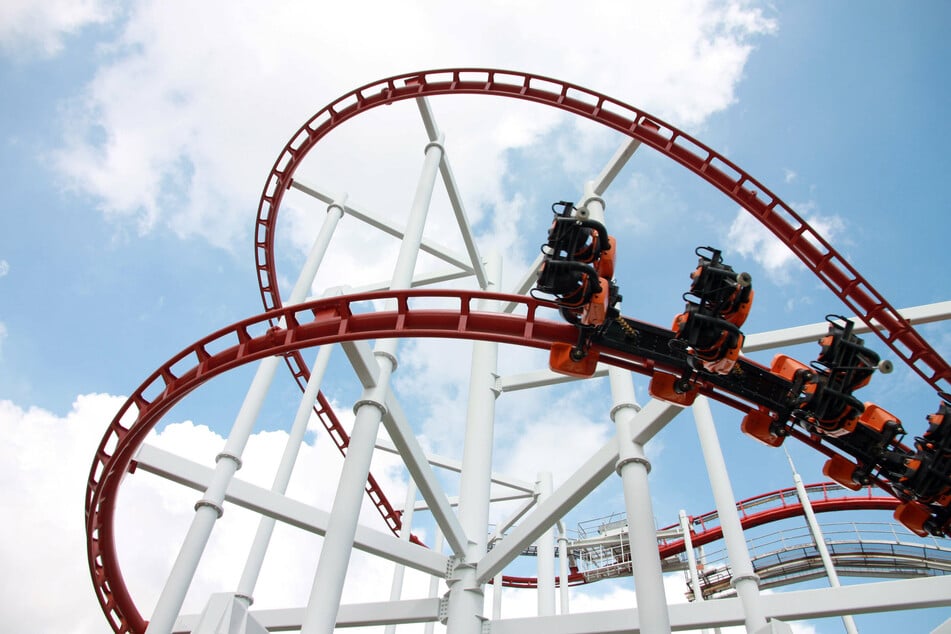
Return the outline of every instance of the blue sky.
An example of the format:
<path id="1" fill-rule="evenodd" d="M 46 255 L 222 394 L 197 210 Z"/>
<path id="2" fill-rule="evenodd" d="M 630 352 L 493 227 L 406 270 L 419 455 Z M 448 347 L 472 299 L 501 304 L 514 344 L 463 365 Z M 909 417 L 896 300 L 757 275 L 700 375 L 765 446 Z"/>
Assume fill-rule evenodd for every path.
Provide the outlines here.
<path id="1" fill-rule="evenodd" d="M 949 222 L 941 183 L 950 169 L 947 70 L 951 49 L 943 32 L 951 11 L 945 3 L 841 2 L 599 4 L 585 11 L 571 6 L 433 8 L 417 2 L 398 11 L 381 5 L 370 21 L 348 8 L 313 14 L 310 7 L 288 4 L 267 12 L 252 6 L 63 4 L 15 4 L 0 13 L 0 159 L 5 193 L 0 208 L 0 419 L 5 507 L 16 510 L 0 560 L 23 566 L 23 551 L 42 552 L 0 618 L 33 631 L 106 632 L 87 578 L 81 523 L 83 485 L 97 440 L 123 398 L 163 362 L 192 341 L 260 310 L 251 238 L 258 197 L 274 158 L 301 123 L 327 102 L 364 82 L 415 69 L 472 65 L 509 68 L 558 77 L 610 95 L 661 117 L 729 157 L 812 221 L 865 278 L 899 308 L 948 300 L 944 260 Z M 719 245 L 736 268 L 751 271 L 758 294 L 746 333 L 816 322 L 843 307 L 794 261 L 765 257 L 767 244 L 741 226 L 735 205 L 674 163 L 641 149 L 607 195 L 609 226 L 620 238 L 618 274 L 626 314 L 664 325 L 680 310 L 697 244 Z M 477 234 L 506 253 L 506 282 L 516 279 L 544 239 L 550 202 L 579 196 L 582 182 L 596 175 L 622 139 L 536 107 L 496 99 L 432 100 Z M 424 135 L 413 106 L 400 103 L 334 134 L 299 176 L 386 216 L 402 217 L 413 191 Z M 501 411 L 497 465 L 529 480 L 545 463 L 534 435 L 571 434 L 576 451 L 554 458 L 555 480 L 611 435 L 607 414 L 584 405 L 607 397 L 601 384 L 555 389 Z M 428 395 L 413 411 L 420 435 L 438 452 L 460 456 L 459 383 L 466 371 L 439 367 L 440 343 L 407 343 L 395 387 L 411 399 Z M 219 449 L 252 371 L 245 368 L 204 387 L 170 414 L 160 442 L 208 462 Z M 677 460 L 678 453 L 698 451 L 689 416 L 681 416 L 650 445 L 657 523 L 673 523 L 680 508 L 696 514 L 712 509 L 710 495 L 694 486 L 703 473 Z M 739 498 L 790 485 L 783 455 L 740 436 L 734 414 L 716 412 Z M 315 291 L 343 282 L 359 285 L 388 274 L 392 243 L 368 237 L 345 219 L 336 253 L 318 277 Z M 918 377 L 903 369 L 874 380 L 861 396 L 891 410 L 919 433 L 938 401 Z M 278 243 L 283 294 L 286 298 L 321 210 L 300 196 L 289 197 Z M 291 381 L 278 379 L 260 423 L 260 454 L 297 404 Z M 188 524 L 189 493 L 182 511 L 153 517 L 166 531 L 126 521 L 130 554 Z M 902 616 L 860 616 L 862 632 L 890 631 L 896 620 L 924 632 L 951 616 L 947 609 Z M 173 543 L 144 563 L 129 555 L 130 581 L 148 604 Z M 357 391 L 339 355 L 326 391 L 347 413 Z M 619 490 L 607 490 L 581 507 L 569 524 L 623 509 Z M 821 480 L 821 460 L 802 447 L 790 447 L 807 483 Z M 40 610 L 50 578 L 72 583 L 60 610 Z M 921 331 L 946 359 L 951 353 L 951 329 L 939 323 Z M 159 507 L 176 497 L 144 482 L 129 486 Z M 517 352 L 501 366 L 512 371 L 537 367 L 545 359 Z M 437 196 L 431 236 L 447 237 L 445 201 Z M 383 464 L 394 502 L 402 499 L 403 472 Z M 626 589 L 618 584 L 590 589 L 594 602 Z M 822 633 L 842 631 L 837 621 L 804 625 Z M 543 402 L 579 418 L 553 421 Z M 816 354 L 812 345 L 791 352 L 806 362 Z M 213 566 L 198 586 L 216 588 Z"/>

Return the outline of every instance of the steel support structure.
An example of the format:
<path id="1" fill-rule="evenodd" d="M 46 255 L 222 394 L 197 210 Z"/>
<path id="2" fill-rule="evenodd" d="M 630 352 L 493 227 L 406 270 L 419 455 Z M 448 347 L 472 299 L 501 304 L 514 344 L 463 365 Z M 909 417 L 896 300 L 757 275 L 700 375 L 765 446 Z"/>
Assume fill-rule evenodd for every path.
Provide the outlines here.
<path id="1" fill-rule="evenodd" d="M 235 473 L 241 466 L 241 458 L 279 363 L 279 357 L 273 356 L 261 361 L 230 432 L 224 448 L 216 458 L 215 474 L 203 496 L 195 505 L 195 516 L 154 610 L 147 629 L 148 634 L 163 634 L 169 631 L 179 613 L 215 523 L 222 516 L 225 493 Z M 341 215 L 340 203 L 334 202 L 328 208 L 328 212 L 310 251 L 289 299 L 290 306 L 300 303 L 307 296 Z"/>
<path id="2" fill-rule="evenodd" d="M 747 632 L 752 634 L 764 629 L 767 625 L 765 613 L 762 609 L 759 591 L 759 579 L 754 571 L 743 532 L 725 460 L 720 445 L 709 404 L 706 398 L 702 396 L 697 398 L 692 408 L 698 435 L 725 541 L 733 574 L 731 582 L 743 606 Z"/>
<path id="3" fill-rule="evenodd" d="M 498 372 L 498 345 L 491 342 L 476 342 L 472 348 L 472 356 L 460 488 L 459 520 L 467 537 L 466 551 L 456 554 L 455 564 L 447 579 L 449 585 L 448 618 L 454 634 L 482 634 L 485 580 L 477 578 L 476 567 L 486 553 L 492 466 L 495 413 L 495 402 L 499 393 L 496 387 Z M 486 281 L 491 286 L 496 286 L 501 278 L 501 257 L 494 253 L 488 263 Z M 485 301 L 478 304 L 482 310 L 491 311 L 497 310 L 497 302 Z"/>
<path id="4" fill-rule="evenodd" d="M 841 586 L 833 561 L 826 544 L 825 538 L 817 520 L 804 484 L 800 475 L 796 470 L 791 457 L 787 452 L 787 456 L 793 476 L 794 482 L 799 500 L 802 505 L 805 517 L 831 586 L 836 587 Z M 854 619 L 851 614 L 842 614 L 842 620 L 847 634 L 858 634 Z"/>
<path id="5" fill-rule="evenodd" d="M 310 597 L 301 630 L 303 634 L 330 634 L 334 629 L 365 488 L 377 434 L 385 412 L 390 377 L 396 368 L 396 340 L 384 339 L 377 342 L 375 352 L 379 365 L 377 385 L 365 391 L 354 407 L 355 419 L 348 453 L 345 459 L 331 513 L 331 521 L 321 549 Z M 435 182 L 437 168 L 442 158 L 443 144 L 442 139 L 427 144 L 422 170 L 399 251 L 390 287 L 394 289 L 410 289 Z"/>
<path id="6" fill-rule="evenodd" d="M 656 117 L 575 85 L 521 73 L 476 68 L 404 74 L 364 86 L 338 99 L 314 115 L 285 147 L 267 178 L 258 211 L 254 248 L 265 314 L 241 321 L 197 342 L 165 364 L 130 397 L 108 429 L 91 468 L 86 504 L 90 567 L 98 597 L 114 631 L 141 633 L 146 627 L 119 574 L 112 523 L 118 486 L 127 471 L 136 467 L 204 493 L 147 629 L 150 633 L 186 632 L 200 626 L 201 617 L 178 616 L 186 591 L 225 502 L 260 513 L 263 519 L 235 594 L 211 597 L 209 610 L 237 606 L 254 627 L 328 634 L 337 627 L 445 622 L 452 634 L 482 634 L 485 583 L 495 582 L 491 632 L 545 631 L 559 634 L 599 632 L 664 631 L 745 624 L 749 632 L 764 632 L 769 619 L 795 619 L 949 604 L 949 579 L 875 584 L 760 596 L 743 536 L 741 523 L 706 395 L 744 411 L 745 403 L 715 386 L 706 384 L 692 408 L 733 570 L 737 598 L 703 602 L 697 579 L 691 578 L 698 601 L 688 605 L 667 605 L 659 560 L 675 551 L 673 546 L 657 547 L 644 447 L 682 408 L 656 399 L 638 409 L 630 372 L 652 373 L 646 359 L 616 351 L 603 351 L 597 376 L 610 376 L 615 434 L 556 489 L 542 474 L 536 487 L 491 471 L 495 403 L 500 394 L 576 380 L 542 371 L 504 377 L 498 375 L 499 343 L 545 349 L 575 339 L 575 327 L 539 316 L 552 306 L 523 296 L 534 283 L 538 261 L 515 283 L 517 296 L 498 293 L 502 260 L 481 256 L 427 96 L 453 94 L 494 95 L 531 101 L 578 115 L 622 133 L 626 139 L 594 181 L 586 184 L 580 205 L 590 217 L 603 220 L 603 194 L 638 147 L 649 147 L 694 172 L 740 205 L 789 247 L 803 263 L 910 367 L 938 390 L 951 386 L 951 368 L 912 327 L 951 315 L 951 302 L 897 312 L 822 237 L 779 198 L 726 158 Z M 334 128 L 369 109 L 414 98 L 429 140 L 406 227 L 296 180 L 297 167 L 311 149 Z M 448 461 L 425 455 L 391 387 L 398 338 L 416 336 L 473 339 L 465 441 L 457 515 L 432 467 L 452 467 Z M 628 534 L 638 608 L 583 615 L 568 615 L 568 546 L 561 519 L 613 473 L 619 474 L 631 526 Z M 261 362 L 213 470 L 143 444 L 145 436 L 174 404 L 203 383 L 234 367 Z M 337 222 L 346 214 L 402 241 L 393 276 L 355 294 L 305 301 Z M 307 606 L 284 610 L 248 610 L 271 532 L 276 520 L 324 538 Z M 276 367 L 284 357 L 304 394 L 271 490 L 256 487 L 234 477 Z M 284 496 L 311 409 L 315 410 L 346 457 L 331 510 L 327 513 Z M 286 304 L 281 301 L 274 252 L 276 223 L 283 196 L 291 188 L 329 205 L 324 224 Z M 432 576 L 429 599 L 399 600 L 399 573 L 394 577 L 390 602 L 341 605 L 343 583 L 353 547 Z M 331 346 L 339 342 L 365 390 L 355 406 L 353 434 L 345 433 L 318 391 Z M 532 542 L 539 544 L 538 577 L 527 581 L 538 588 L 539 616 L 527 619 L 501 619 L 503 572 Z M 383 424 L 412 481 L 402 513 L 393 510 L 368 470 Z M 440 174 L 466 251 L 459 254 L 422 236 L 435 185 Z M 489 507 L 493 481 L 529 498 L 487 538 Z M 746 351 L 817 337 L 814 327 L 748 336 Z M 410 520 L 416 506 L 432 513 L 437 538 L 432 551 L 413 541 Z M 357 523 L 364 491 L 369 491 L 390 532 L 372 530 Z M 481 290 L 409 291 L 417 286 L 473 277 Z M 429 253 L 449 265 L 447 271 L 415 276 L 418 253 Z M 555 614 L 553 529 L 559 527 L 561 615 Z M 457 310 L 413 308 L 409 301 L 416 297 L 451 299 Z M 387 306 L 374 314 L 361 313 L 354 304 L 381 299 Z M 302 361 L 301 349 L 322 346 L 312 368 Z M 683 548 L 692 554 L 690 526 L 682 517 Z M 716 538 L 716 529 L 696 534 L 697 546 Z M 443 580 L 450 589 L 445 599 L 435 597 Z M 444 536 L 451 555 L 442 554 Z"/>

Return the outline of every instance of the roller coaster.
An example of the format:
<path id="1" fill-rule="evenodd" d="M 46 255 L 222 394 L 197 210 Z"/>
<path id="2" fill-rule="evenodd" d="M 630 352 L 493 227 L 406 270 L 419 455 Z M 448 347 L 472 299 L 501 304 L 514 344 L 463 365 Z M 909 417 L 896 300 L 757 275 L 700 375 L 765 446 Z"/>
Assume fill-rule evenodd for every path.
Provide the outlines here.
<path id="1" fill-rule="evenodd" d="M 735 502 L 709 415 L 708 398 L 742 412 L 742 432 L 773 449 L 791 437 L 827 456 L 823 473 L 856 496 L 831 507 L 893 509 L 896 520 L 919 536 L 946 537 L 951 529 L 951 425 L 948 421 L 951 368 L 914 327 L 801 217 L 761 183 L 706 145 L 652 115 L 574 84 L 514 71 L 457 69 L 410 73 L 367 84 L 328 104 L 303 125 L 281 152 L 265 182 L 255 227 L 256 268 L 264 310 L 189 345 L 146 378 L 109 424 L 89 471 L 85 507 L 89 567 L 98 600 L 114 632 L 331 632 L 335 627 L 443 622 L 452 633 L 513 632 L 558 627 L 560 632 L 664 631 L 745 623 L 749 632 L 785 632 L 781 620 L 883 609 L 874 600 L 846 594 L 838 606 L 794 609 L 758 596 L 759 577 L 742 543 L 742 528 L 803 512 L 793 504 L 747 516 Z M 699 246 L 684 307 L 668 329 L 620 313 L 624 274 L 616 269 L 621 245 L 609 232 L 601 196 L 626 161 L 642 144 L 679 163 L 741 206 L 789 248 L 855 317 L 829 313 L 817 358 L 809 365 L 780 354 L 766 367 L 744 356 L 744 325 L 754 305 L 753 277 L 726 264 L 718 247 Z M 552 204 L 553 219 L 539 257 L 512 294 L 497 292 L 499 267 L 480 254 L 427 99 L 462 94 L 512 98 L 552 107 L 614 130 L 627 139 L 597 180 L 587 183 L 582 201 Z M 551 374 L 524 380 L 524 386 L 610 375 L 613 403 L 605 404 L 618 434 L 558 488 L 519 485 L 529 499 L 492 541 L 487 534 L 494 399 L 507 388 L 497 383 L 497 344 L 546 350 Z M 297 179 L 302 160 L 331 130 L 372 109 L 408 100 L 417 103 L 428 137 L 422 174 L 405 229 Z M 473 340 L 473 375 L 457 513 L 389 383 L 396 366 L 396 340 L 411 337 Z M 556 575 L 564 588 L 610 576 L 605 570 L 554 573 L 550 530 L 575 505 L 615 471 L 622 480 L 629 520 L 620 542 L 629 544 L 628 558 L 606 567 L 634 576 L 639 607 L 584 621 L 554 614 L 553 599 Z M 150 618 L 144 617 L 124 582 L 116 546 L 115 518 L 121 482 L 133 471 L 150 472 L 201 492 L 194 519 Z M 685 530 L 669 544 L 654 529 L 644 447 L 682 408 L 693 408 L 722 527 Z M 252 363 L 259 367 L 223 449 L 211 469 L 151 447 L 145 438 L 183 397 L 224 372 Z M 402 239 L 391 282 L 373 291 L 306 298 L 337 222 L 348 214 Z M 275 521 L 324 537 L 308 606 L 280 613 L 249 610 Z M 199 617 L 180 613 L 206 543 L 227 502 L 261 514 L 259 532 L 236 590 L 212 597 Z M 304 395 L 271 491 L 235 479 L 263 398 L 281 360 Z M 723 538 L 730 550 L 730 585 L 737 599 L 718 599 L 716 613 L 694 603 L 688 612 L 667 604 L 663 594 L 662 561 L 693 550 L 686 537 L 692 533 L 694 547 Z M 888 372 L 891 366 L 857 334 L 869 331 L 938 393 L 938 411 L 926 415 L 927 429 L 905 445 L 905 424 L 882 407 L 854 397 L 876 371 Z M 446 596 L 358 605 L 340 605 L 351 550 L 362 550 L 446 582 Z M 291 189 L 327 204 L 326 218 L 286 304 L 280 298 L 275 252 L 277 218 L 285 195 Z M 310 417 L 315 415 L 345 458 L 331 510 L 309 507 L 284 495 Z M 391 503 L 369 467 L 382 424 L 451 555 L 427 546 L 409 527 L 414 497 L 400 510 Z M 363 387 L 349 433 L 320 388 L 332 345 L 343 348 Z M 467 253 L 457 257 L 421 237 L 436 177 L 441 174 Z M 540 596 L 537 621 L 484 617 L 482 599 L 489 582 L 496 588 L 534 587 Z M 895 609 L 948 605 L 947 583 L 925 590 L 916 585 Z M 423 250 L 456 267 L 454 273 L 423 279 L 414 275 L 416 256 Z M 538 575 L 524 578 L 502 572 L 533 543 L 537 543 Z M 376 531 L 357 523 L 364 494 L 376 508 L 388 530 Z M 633 397 L 632 372 L 649 377 L 651 401 L 641 409 Z M 414 288 L 462 277 L 474 277 L 479 289 Z M 700 594 L 722 595 L 723 578 L 712 579 Z M 300 351 L 320 346 L 317 361 L 307 364 Z M 574 545 L 578 558 L 586 546 L 581 538 Z"/>
<path id="2" fill-rule="evenodd" d="M 590 219 L 572 203 L 561 201 L 543 250 L 544 258 L 535 290 L 552 295 L 563 316 L 580 331 L 575 344 L 553 343 L 550 361 L 551 370 L 583 378 L 594 374 L 599 356 L 592 344 L 654 362 L 649 394 L 673 403 L 691 405 L 704 381 L 758 406 L 746 414 L 741 425 L 743 432 L 770 446 L 777 447 L 797 428 L 804 432 L 797 437 L 814 446 L 826 443 L 838 450 L 827 461 L 822 472 L 845 487 L 856 489 L 872 481 L 902 501 L 894 516 L 916 534 L 945 536 L 951 527 L 951 425 L 948 394 L 941 391 L 938 412 L 927 416 L 929 426 L 910 448 L 900 442 L 905 433 L 900 420 L 880 406 L 859 401 L 852 392 L 868 384 L 876 368 L 891 369 L 853 333 L 854 322 L 841 316 L 828 315 L 829 331 L 820 341 L 819 357 L 808 366 L 785 355 L 776 355 L 769 370 L 739 356 L 745 338 L 740 330 L 750 311 L 754 295 L 751 277 L 723 263 L 721 251 L 710 247 L 698 247 L 699 262 L 691 277 L 685 311 L 676 317 L 670 331 L 620 315 L 616 307 L 621 295 L 613 277 L 617 246 L 602 223 Z"/>

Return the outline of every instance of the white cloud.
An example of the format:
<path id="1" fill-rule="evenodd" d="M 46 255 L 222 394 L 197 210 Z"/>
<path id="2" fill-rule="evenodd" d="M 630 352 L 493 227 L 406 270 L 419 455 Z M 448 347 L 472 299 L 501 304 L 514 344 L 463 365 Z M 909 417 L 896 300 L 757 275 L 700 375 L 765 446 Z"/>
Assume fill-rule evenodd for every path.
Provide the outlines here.
<path id="1" fill-rule="evenodd" d="M 8 261 L 3 258 L 0 262 L 0 277 L 4 277 L 9 274 L 10 266 Z"/>
<path id="2" fill-rule="evenodd" d="M 104 429 L 124 400 L 120 397 L 93 394 L 78 397 L 69 413 L 62 417 L 38 408 L 23 409 L 9 401 L 0 401 L 0 478 L 4 483 L 0 501 L 11 520 L 0 525 L 0 560 L 10 569 L 24 572 L 7 578 L 0 618 L 9 631 L 48 631 L 98 634 L 108 629 L 88 578 L 82 508 L 89 469 Z M 141 613 L 149 615 L 194 513 L 193 506 L 200 494 L 139 471 L 122 482 L 116 519 L 117 549 L 126 583 Z M 285 607 L 305 604 L 321 539 L 298 530 L 279 526 L 255 594 L 255 607 Z M 200 612 L 209 593 L 233 590 L 240 575 L 246 553 L 258 522 L 258 516 L 231 506 L 216 527 L 185 604 L 185 612 Z M 328 510 L 342 461 L 324 433 L 323 441 L 303 446 L 288 495 Z M 162 433 L 151 435 L 148 442 L 211 467 L 224 439 L 206 427 L 186 422 L 168 425 Z M 288 434 L 281 432 L 260 432 L 250 439 L 238 477 L 268 487 Z M 381 560 L 357 555 L 343 597 L 348 603 L 369 600 L 367 589 L 381 586 L 370 581 L 389 577 L 393 565 Z M 389 493 L 402 499 L 403 483 L 393 457 L 384 454 L 374 462 L 373 473 Z M 374 597 L 386 600 L 389 588 L 387 583 Z M 376 514 L 367 500 L 367 517 Z M 287 585 L 289 576 L 299 582 Z"/>
<path id="3" fill-rule="evenodd" d="M 302 2 L 286 4 L 278 10 L 255 3 L 203 4 L 190 7 L 187 17 L 174 5 L 146 2 L 132 7 L 119 39 L 111 45 L 113 55 L 68 110 L 68 133 L 54 160 L 67 185 L 95 196 L 106 214 L 135 218 L 142 232 L 162 224 L 185 236 L 200 236 L 219 246 L 232 246 L 253 225 L 250 218 L 271 163 L 295 129 L 323 104 L 366 81 L 417 68 L 462 65 L 513 67 L 570 80 L 607 93 L 683 125 L 694 125 L 730 104 L 755 37 L 775 31 L 776 24 L 746 2 L 702 2 L 663 3 L 648 9 L 622 2 L 599 5 L 596 11 L 567 1 L 538 10 L 495 5 L 433 7 L 424 3 L 375 6 L 375 20 L 365 21 L 366 7 L 346 4 L 327 7 Z M 477 217 L 481 202 L 497 200 L 505 149 L 530 143 L 560 119 L 555 113 L 524 104 L 486 105 L 484 98 L 437 105 L 441 124 L 457 135 L 448 139 L 470 212 Z M 418 157 L 422 139 L 414 107 L 394 108 L 365 117 L 370 123 L 347 123 L 354 131 L 347 146 L 331 146 L 336 153 L 316 162 L 318 185 L 346 188 L 362 179 L 371 193 L 357 192 L 358 199 L 386 212 L 407 180 L 413 185 L 419 160 L 402 160 L 404 149 Z M 565 24 L 576 33 L 599 33 L 581 47 L 565 45 Z M 313 24 L 332 25 L 315 38 Z M 376 173 L 362 167 L 383 163 Z"/>
<path id="4" fill-rule="evenodd" d="M 34 3 L 30 0 L 5 0 L 0 6 L 0 51 L 14 58 L 24 58 L 33 56 L 50 57 L 62 51 L 65 37 L 76 33 L 86 26 L 105 23 L 111 20 L 115 14 L 115 3 L 108 0 L 52 0 Z"/>
<path id="5" fill-rule="evenodd" d="M 9 401 L 0 401 L 0 478 L 3 482 L 2 505 L 9 520 L 0 524 L 0 558 L 8 570 L 21 573 L 7 576 L 3 590 L 6 598 L 0 606 L 0 619 L 9 631 L 51 631 L 96 633 L 105 630 L 105 623 L 89 581 L 82 516 L 85 486 L 93 456 L 106 423 L 112 418 L 123 399 L 104 395 L 87 395 L 78 398 L 69 413 L 62 417 L 37 408 L 23 410 Z"/>
<path id="6" fill-rule="evenodd" d="M 790 278 L 791 267 L 804 268 L 792 251 L 750 214 L 743 209 L 739 209 L 735 218 L 730 227 L 727 238 L 733 252 L 752 259 L 764 267 L 768 276 L 778 283 L 783 283 Z M 838 216 L 823 216 L 814 212 L 815 205 L 810 203 L 792 205 L 815 232 L 828 242 L 833 243 L 845 228 L 845 221 Z"/>

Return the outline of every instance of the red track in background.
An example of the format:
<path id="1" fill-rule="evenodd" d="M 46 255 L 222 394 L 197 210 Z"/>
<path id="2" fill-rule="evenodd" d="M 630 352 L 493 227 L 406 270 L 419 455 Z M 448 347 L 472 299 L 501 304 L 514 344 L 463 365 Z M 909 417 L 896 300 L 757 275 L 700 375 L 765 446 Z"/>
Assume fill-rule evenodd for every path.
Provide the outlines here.
<path id="1" fill-rule="evenodd" d="M 812 508 L 816 513 L 840 511 L 875 510 L 892 510 L 898 506 L 898 500 L 889 496 L 876 496 L 870 486 L 861 493 L 854 493 L 834 483 L 819 483 L 806 486 Z M 791 487 L 749 498 L 737 503 L 743 530 L 803 515 L 804 511 L 795 488 Z M 711 511 L 704 514 L 688 518 L 693 546 L 698 547 L 723 539 L 717 511 Z M 681 539 L 659 542 L 660 559 L 665 559 L 685 552 L 685 540 Z M 537 587 L 537 578 L 527 577 L 509 577 L 507 586 L 531 588 Z M 568 576 L 568 585 L 580 585 L 587 582 L 584 572 L 576 572 Z M 679 523 L 659 529 L 659 534 L 680 527 Z"/>

